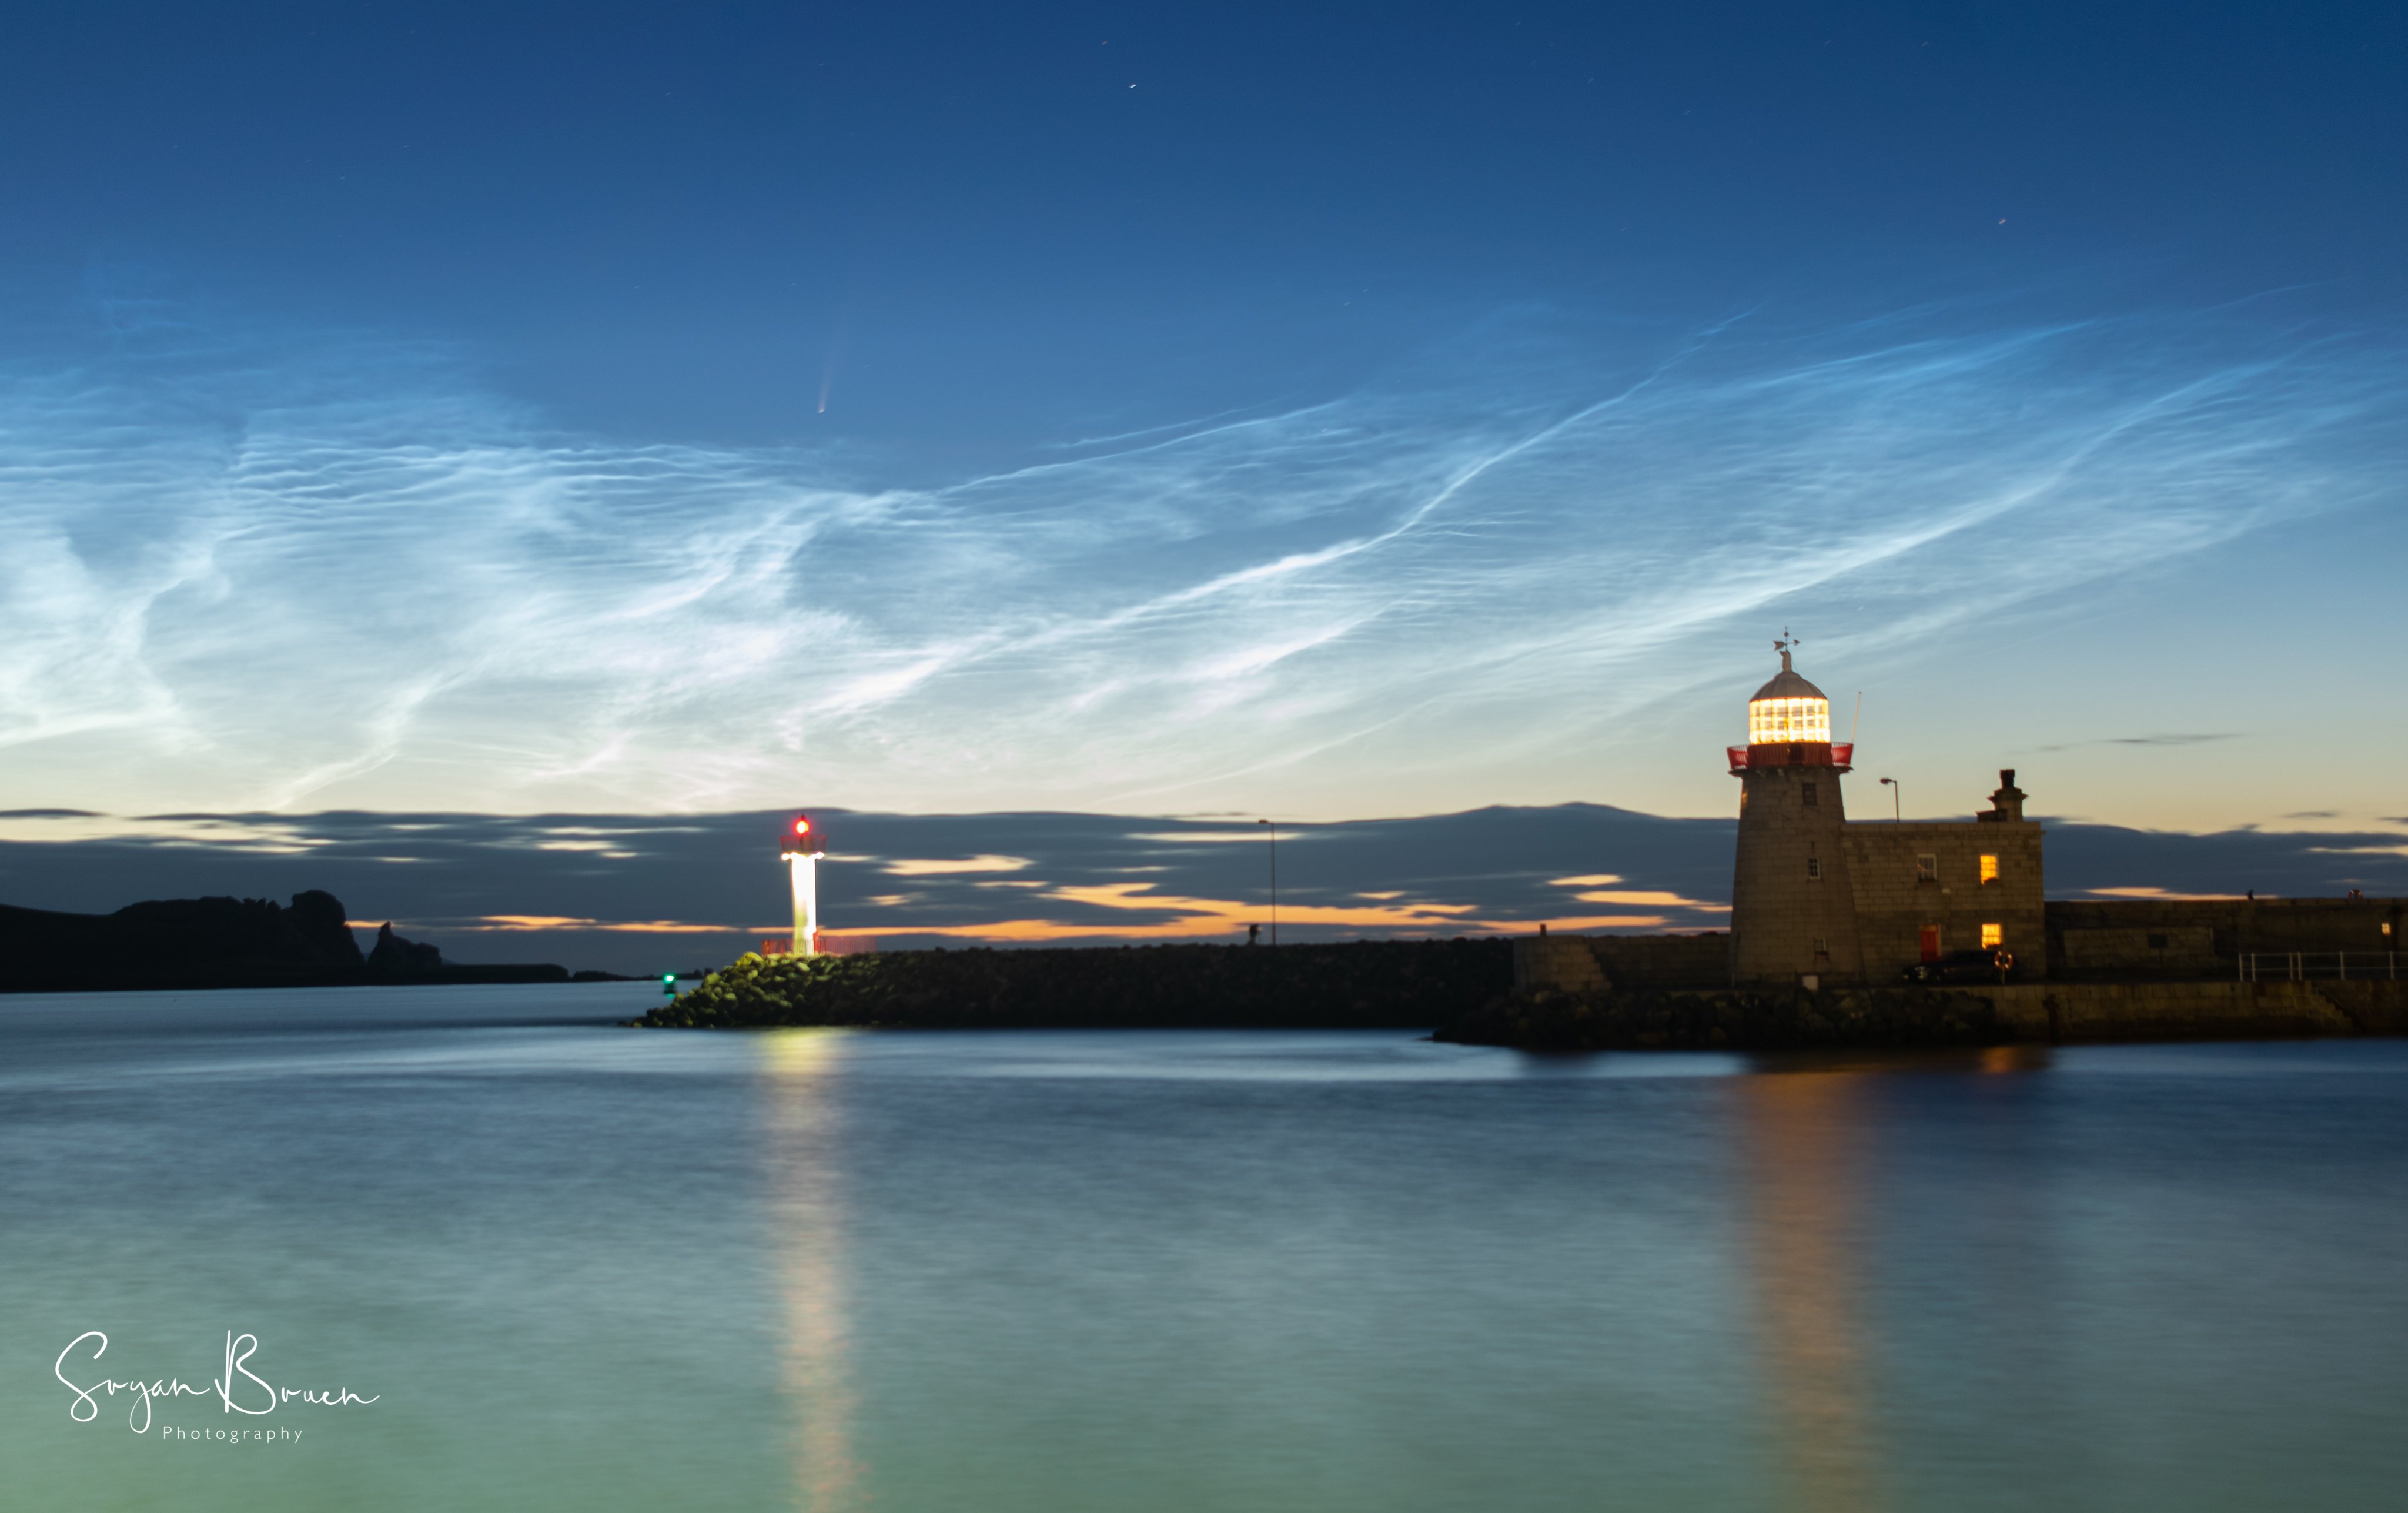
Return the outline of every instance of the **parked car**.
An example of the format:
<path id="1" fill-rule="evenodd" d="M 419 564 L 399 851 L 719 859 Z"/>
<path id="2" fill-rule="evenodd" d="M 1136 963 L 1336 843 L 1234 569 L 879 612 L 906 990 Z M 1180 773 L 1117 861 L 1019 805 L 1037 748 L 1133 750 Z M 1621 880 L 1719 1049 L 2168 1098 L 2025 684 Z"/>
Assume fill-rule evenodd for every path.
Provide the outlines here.
<path id="1" fill-rule="evenodd" d="M 2000 948 L 1970 948 L 1948 953 L 1934 960 L 1919 962 L 1905 969 L 1902 980 L 1918 983 L 1995 983 L 2018 981 L 2020 975 L 2013 952 Z"/>

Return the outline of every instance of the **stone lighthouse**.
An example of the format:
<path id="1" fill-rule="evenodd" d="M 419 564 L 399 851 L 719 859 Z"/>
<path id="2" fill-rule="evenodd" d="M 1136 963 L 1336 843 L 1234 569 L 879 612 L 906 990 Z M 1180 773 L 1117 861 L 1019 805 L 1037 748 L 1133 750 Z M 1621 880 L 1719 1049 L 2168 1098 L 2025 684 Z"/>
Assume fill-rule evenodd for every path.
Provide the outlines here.
<path id="1" fill-rule="evenodd" d="M 1855 894 L 1850 876 L 1842 776 L 1850 770 L 1853 744 L 1832 742 L 1828 701 L 1822 692 L 1792 668 L 1793 639 L 1775 641 L 1782 669 L 1748 702 L 1748 743 L 1727 748 L 1729 770 L 1742 783 L 1730 932 L 1730 970 L 1734 984 L 1756 985 L 1860 980 L 1863 972 Z"/>

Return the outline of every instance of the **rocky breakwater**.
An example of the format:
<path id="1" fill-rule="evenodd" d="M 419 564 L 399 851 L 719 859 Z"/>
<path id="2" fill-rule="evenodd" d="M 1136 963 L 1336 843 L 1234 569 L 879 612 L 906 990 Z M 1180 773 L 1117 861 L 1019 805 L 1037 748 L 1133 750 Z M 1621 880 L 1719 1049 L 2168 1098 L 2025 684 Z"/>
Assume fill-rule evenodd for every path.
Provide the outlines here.
<path id="1" fill-rule="evenodd" d="M 1426 1030 L 1457 1019 L 1511 987 L 1510 944 L 1492 939 L 1268 946 L 1177 944 L 1148 946 L 907 951 L 802 958 L 745 956 L 635 1023 L 644 1027 L 882 1026 L 928 1028 L 1387 1028 Z"/>
<path id="2" fill-rule="evenodd" d="M 1986 997 L 1946 989 L 1903 987 L 1813 990 L 1567 990 L 1549 988 L 1499 996 L 1435 1032 L 1435 1040 L 1549 1052 L 1648 1049 L 1771 1050 L 1825 1047 L 1993 1045 L 2022 1038 Z"/>

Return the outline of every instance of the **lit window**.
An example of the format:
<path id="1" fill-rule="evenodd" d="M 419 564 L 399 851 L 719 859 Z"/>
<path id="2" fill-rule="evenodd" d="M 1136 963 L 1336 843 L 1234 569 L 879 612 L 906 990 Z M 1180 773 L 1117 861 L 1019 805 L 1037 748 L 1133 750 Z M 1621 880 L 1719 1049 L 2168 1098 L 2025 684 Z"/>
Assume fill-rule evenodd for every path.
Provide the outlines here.
<path id="1" fill-rule="evenodd" d="M 1810 857 L 1807 860 L 1807 874 L 1810 880 L 1820 880 L 1822 876 L 1822 870 L 1819 858 Z"/>
<path id="2" fill-rule="evenodd" d="M 1996 948 L 2003 945 L 2003 930 L 2001 923 L 1985 923 L 1981 926 L 1980 944 L 1983 948 Z"/>
<path id="3" fill-rule="evenodd" d="M 1985 885 L 1996 882 L 2000 873 L 1998 856 L 1984 853 L 1979 859 L 1979 881 Z"/>
<path id="4" fill-rule="evenodd" d="M 1916 873 L 1918 881 L 1936 880 L 1938 868 L 1936 855 L 1924 854 L 1917 857 Z"/>

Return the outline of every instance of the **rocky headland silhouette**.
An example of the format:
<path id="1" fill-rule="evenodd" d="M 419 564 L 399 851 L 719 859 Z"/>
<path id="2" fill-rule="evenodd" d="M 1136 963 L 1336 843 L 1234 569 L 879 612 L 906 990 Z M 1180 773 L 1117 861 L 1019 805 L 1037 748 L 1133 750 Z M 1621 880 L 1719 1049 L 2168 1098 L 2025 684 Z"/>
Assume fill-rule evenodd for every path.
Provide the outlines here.
<path id="1" fill-rule="evenodd" d="M 445 962 L 437 946 L 403 938 L 384 923 L 371 950 L 361 951 L 340 901 L 324 890 L 307 890 L 282 904 L 272 900 L 217 897 L 142 901 L 102 915 L 0 905 L 0 992 L 353 986 L 404 983 L 497 983 L 568 981 L 572 975 L 558 964 L 464 964 Z"/>

